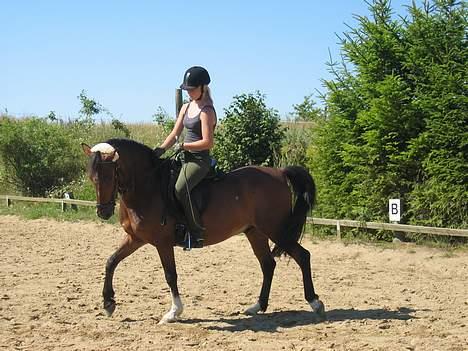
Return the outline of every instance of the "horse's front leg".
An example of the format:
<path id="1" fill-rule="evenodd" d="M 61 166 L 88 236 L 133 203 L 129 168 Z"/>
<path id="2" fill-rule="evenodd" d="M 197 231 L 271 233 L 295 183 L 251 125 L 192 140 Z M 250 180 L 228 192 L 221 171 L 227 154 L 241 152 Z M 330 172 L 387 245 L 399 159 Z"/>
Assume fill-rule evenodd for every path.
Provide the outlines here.
<path id="1" fill-rule="evenodd" d="M 174 254 L 174 250 L 173 246 L 167 244 L 165 245 L 157 245 L 157 248 L 165 274 L 166 281 L 170 288 L 171 289 L 172 303 L 170 310 L 163 316 L 159 323 L 160 324 L 175 322 L 180 315 L 182 314 L 183 310 L 183 305 L 181 300 L 179 294 L 177 283 L 177 276 L 175 260 Z"/>
<path id="2" fill-rule="evenodd" d="M 144 242 L 132 236 L 127 234 L 120 246 L 109 258 L 106 263 L 105 278 L 103 292 L 104 308 L 108 317 L 112 315 L 114 311 L 116 306 L 114 298 L 115 293 L 113 289 L 113 278 L 114 272 L 119 262 L 134 252 L 139 248 L 144 245 Z"/>

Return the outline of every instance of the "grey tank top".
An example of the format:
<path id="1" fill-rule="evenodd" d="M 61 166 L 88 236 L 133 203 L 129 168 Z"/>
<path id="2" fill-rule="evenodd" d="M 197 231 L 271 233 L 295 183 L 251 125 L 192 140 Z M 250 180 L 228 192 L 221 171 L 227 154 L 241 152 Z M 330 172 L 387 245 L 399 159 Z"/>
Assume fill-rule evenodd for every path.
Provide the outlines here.
<path id="1" fill-rule="evenodd" d="M 185 137 L 184 142 L 192 142 L 202 140 L 202 136 L 201 123 L 200 116 L 201 112 L 207 109 L 211 109 L 216 113 L 214 107 L 211 105 L 204 105 L 201 109 L 197 115 L 193 117 L 188 117 L 188 106 L 185 112 L 184 117 L 183 124 L 187 131 Z M 205 150 L 203 151 L 209 151 Z"/>

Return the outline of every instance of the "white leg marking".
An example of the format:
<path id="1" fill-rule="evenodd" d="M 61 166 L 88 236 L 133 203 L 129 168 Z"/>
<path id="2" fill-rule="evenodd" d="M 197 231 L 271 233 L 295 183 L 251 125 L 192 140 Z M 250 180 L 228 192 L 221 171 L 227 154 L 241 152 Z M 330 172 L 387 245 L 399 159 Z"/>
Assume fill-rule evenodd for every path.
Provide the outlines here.
<path id="1" fill-rule="evenodd" d="M 178 297 L 172 297 L 172 305 L 170 310 L 163 317 L 159 322 L 158 324 L 163 324 L 168 323 L 175 322 L 180 315 L 182 314 L 183 310 L 183 305 L 179 295 Z"/>
<path id="2" fill-rule="evenodd" d="M 317 315 L 320 319 L 325 320 L 326 318 L 325 308 L 323 303 L 318 299 L 316 299 L 311 302 L 309 302 L 309 303 L 312 308 L 313 312 L 317 314 Z"/>
<path id="3" fill-rule="evenodd" d="M 258 302 L 252 306 L 246 310 L 245 310 L 244 314 L 249 315 L 256 315 L 260 310 L 261 312 L 261 307 L 259 302 Z"/>

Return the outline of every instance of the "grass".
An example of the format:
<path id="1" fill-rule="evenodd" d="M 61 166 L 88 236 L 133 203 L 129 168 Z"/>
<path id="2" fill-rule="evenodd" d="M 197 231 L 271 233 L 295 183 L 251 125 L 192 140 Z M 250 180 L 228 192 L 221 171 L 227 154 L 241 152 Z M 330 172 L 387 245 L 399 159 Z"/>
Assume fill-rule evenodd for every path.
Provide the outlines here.
<path id="1" fill-rule="evenodd" d="M 150 147 L 154 147 L 162 142 L 168 133 L 164 129 L 162 126 L 157 125 L 154 123 L 133 123 L 131 124 L 125 124 L 130 133 L 129 138 L 142 143 Z M 91 129 L 86 137 L 86 143 L 90 145 L 101 142 L 113 137 L 125 137 L 122 133 L 117 132 L 111 124 L 102 122 L 103 123 L 98 123 Z"/>
<path id="2" fill-rule="evenodd" d="M 89 221 L 104 222 L 104 221 L 97 217 L 95 208 L 82 206 L 75 210 L 69 208 L 66 211 L 62 212 L 60 204 L 35 203 L 19 202 L 14 202 L 8 207 L 5 205 L 0 206 L 0 215 L 16 215 L 28 220 L 43 218 L 51 218 L 60 221 L 69 221 L 73 222 L 82 221 Z M 105 222 L 114 224 L 118 222 L 118 215 L 114 214 L 109 220 Z"/>

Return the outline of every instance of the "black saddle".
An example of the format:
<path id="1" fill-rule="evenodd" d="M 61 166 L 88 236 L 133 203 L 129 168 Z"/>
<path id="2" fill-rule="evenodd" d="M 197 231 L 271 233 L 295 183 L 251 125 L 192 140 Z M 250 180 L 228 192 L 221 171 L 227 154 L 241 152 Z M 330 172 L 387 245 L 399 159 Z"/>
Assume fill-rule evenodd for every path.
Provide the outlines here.
<path id="1" fill-rule="evenodd" d="M 175 195 L 175 184 L 178 178 L 183 163 L 177 157 L 164 160 L 166 164 L 163 171 L 163 175 L 161 181 L 161 185 L 163 200 L 165 207 L 162 213 L 161 220 L 161 224 L 165 226 L 168 214 L 176 219 L 176 243 L 180 246 L 185 246 L 185 229 L 187 226 L 187 221 L 182 207 Z M 196 207 L 201 215 L 202 215 L 208 204 L 213 183 L 217 182 L 225 177 L 225 173 L 216 166 L 216 162 L 212 159 L 211 166 L 209 173 L 191 192 L 191 196 L 192 206 Z"/>

